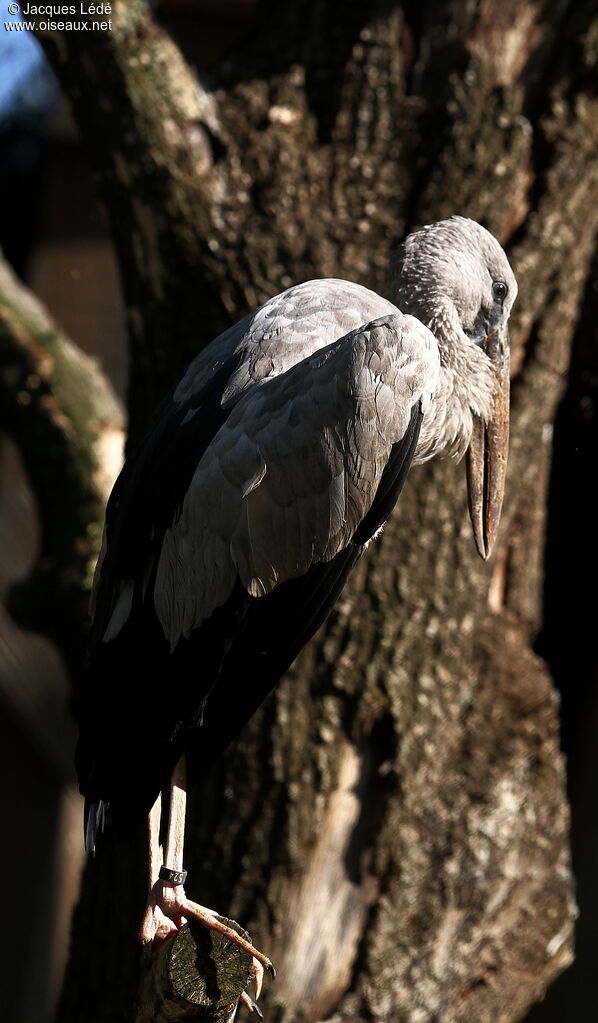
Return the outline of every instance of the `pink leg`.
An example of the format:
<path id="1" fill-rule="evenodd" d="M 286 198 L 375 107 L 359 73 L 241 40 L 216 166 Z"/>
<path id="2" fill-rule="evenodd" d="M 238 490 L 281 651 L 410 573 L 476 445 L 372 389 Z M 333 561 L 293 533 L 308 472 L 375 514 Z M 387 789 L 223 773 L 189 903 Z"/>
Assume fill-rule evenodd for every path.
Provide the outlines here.
<path id="1" fill-rule="evenodd" d="M 159 841 L 159 830 L 161 807 L 160 796 L 154 805 L 148 818 L 148 825 L 150 873 L 150 893 L 140 932 L 141 943 L 149 950 L 173 933 L 185 922 L 185 918 L 191 916 L 200 921 L 204 926 L 221 934 L 253 957 L 253 969 L 256 997 L 260 997 L 264 968 L 275 978 L 275 970 L 270 960 L 234 930 L 224 923 L 215 912 L 188 899 L 184 889 L 185 873 L 183 867 L 183 858 L 186 800 L 186 771 L 184 755 L 177 764 L 171 778 L 169 816 L 164 862 L 162 866 L 162 851 Z M 242 999 L 247 1008 L 251 1008 L 254 1004 L 248 996 Z M 167 880 L 159 873 L 175 875 Z M 182 875 L 182 880 L 177 879 L 176 874 Z"/>
<path id="2" fill-rule="evenodd" d="M 139 934 L 139 939 L 143 947 L 145 954 L 150 954 L 155 947 L 177 930 L 177 925 L 164 914 L 158 904 L 158 888 L 161 892 L 162 883 L 158 880 L 160 868 L 163 860 L 163 854 L 159 839 L 162 798 L 160 794 L 156 800 L 148 816 L 149 882 L 149 895 Z"/>

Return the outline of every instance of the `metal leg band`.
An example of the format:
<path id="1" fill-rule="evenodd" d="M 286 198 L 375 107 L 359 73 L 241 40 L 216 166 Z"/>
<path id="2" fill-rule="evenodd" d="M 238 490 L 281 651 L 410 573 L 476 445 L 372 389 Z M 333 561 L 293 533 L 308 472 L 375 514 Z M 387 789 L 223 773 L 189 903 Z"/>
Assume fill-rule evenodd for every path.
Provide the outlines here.
<path id="1" fill-rule="evenodd" d="M 169 868 L 162 864 L 158 875 L 159 879 L 175 885 L 181 885 L 185 883 L 187 876 L 187 870 L 177 871 Z"/>

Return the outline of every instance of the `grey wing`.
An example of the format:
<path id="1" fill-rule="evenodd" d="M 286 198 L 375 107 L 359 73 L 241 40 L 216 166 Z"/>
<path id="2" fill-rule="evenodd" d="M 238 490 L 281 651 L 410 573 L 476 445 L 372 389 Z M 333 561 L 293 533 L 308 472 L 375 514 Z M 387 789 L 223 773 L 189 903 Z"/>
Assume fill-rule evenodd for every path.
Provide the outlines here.
<path id="1" fill-rule="evenodd" d="M 197 465 L 235 405 L 252 387 L 283 373 L 298 362 L 375 317 L 398 311 L 390 302 L 356 283 L 326 278 L 297 285 L 276 296 L 224 332 L 195 358 L 174 390 L 157 409 L 147 434 L 133 454 L 129 455 L 113 491 L 107 511 L 103 545 L 94 580 L 91 607 L 93 618 L 92 643 L 115 638 L 129 619 L 137 590 L 146 593 L 145 581 L 150 575 L 166 529 L 173 523 Z M 223 571 L 228 544 L 214 536 L 215 553 L 206 566 L 215 575 L 196 580 L 196 587 L 210 587 L 217 607 L 230 588 L 231 570 Z M 224 493 L 208 498 L 228 515 Z M 180 537 L 180 554 L 184 557 L 185 541 Z M 192 564 L 201 572 L 202 565 L 196 557 Z M 177 600 L 187 602 L 183 594 Z"/>
<path id="2" fill-rule="evenodd" d="M 241 397 L 200 460 L 176 521 L 165 533 L 155 580 L 155 606 L 159 621 L 173 649 L 228 599 L 238 577 L 249 594 L 262 597 L 281 583 L 304 574 L 313 564 L 329 561 L 349 543 L 372 506 L 393 446 L 406 435 L 415 405 L 425 407 L 436 386 L 439 369 L 438 349 L 432 334 L 416 320 L 396 312 L 362 326 L 280 374 L 250 389 Z"/>

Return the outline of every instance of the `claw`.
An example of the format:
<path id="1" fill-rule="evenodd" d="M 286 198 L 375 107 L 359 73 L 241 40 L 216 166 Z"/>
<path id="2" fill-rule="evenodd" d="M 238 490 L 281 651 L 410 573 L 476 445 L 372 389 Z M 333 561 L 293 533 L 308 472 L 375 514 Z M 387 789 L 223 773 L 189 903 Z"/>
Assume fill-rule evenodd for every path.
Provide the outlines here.
<path id="1" fill-rule="evenodd" d="M 239 1002 L 243 1004 L 247 1010 L 251 1013 L 256 1013 L 259 1018 L 263 1020 L 263 1014 L 259 1007 L 253 999 L 244 991 L 239 998 Z"/>

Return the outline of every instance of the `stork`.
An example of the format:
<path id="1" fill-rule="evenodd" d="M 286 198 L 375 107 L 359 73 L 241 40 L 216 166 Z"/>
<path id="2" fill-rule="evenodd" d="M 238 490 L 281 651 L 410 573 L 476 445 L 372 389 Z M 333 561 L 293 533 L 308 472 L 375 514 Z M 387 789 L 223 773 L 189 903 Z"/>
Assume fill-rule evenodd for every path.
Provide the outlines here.
<path id="1" fill-rule="evenodd" d="M 393 257 L 388 300 L 358 284 L 336 279 L 315 280 L 289 288 L 224 332 L 195 358 L 178 384 L 157 409 L 145 438 L 127 459 L 110 498 L 94 586 L 89 673 L 82 700 L 77 766 L 86 805 L 87 843 L 93 848 L 107 805 L 116 824 L 133 815 L 149 814 L 150 894 L 140 934 L 145 948 L 152 949 L 191 915 L 228 936 L 252 955 L 258 996 L 264 967 L 274 971 L 269 959 L 223 924 L 214 912 L 186 898 L 183 852 L 186 778 L 203 774 L 234 738 L 329 613 L 355 563 L 393 510 L 410 467 L 443 452 L 466 457 L 470 512 L 478 553 L 488 559 L 496 538 L 505 482 L 509 407 L 509 350 L 507 324 L 518 287 L 504 252 L 493 236 L 475 221 L 455 216 L 410 234 Z M 160 846 L 161 791 L 170 793 L 165 849 Z"/>

